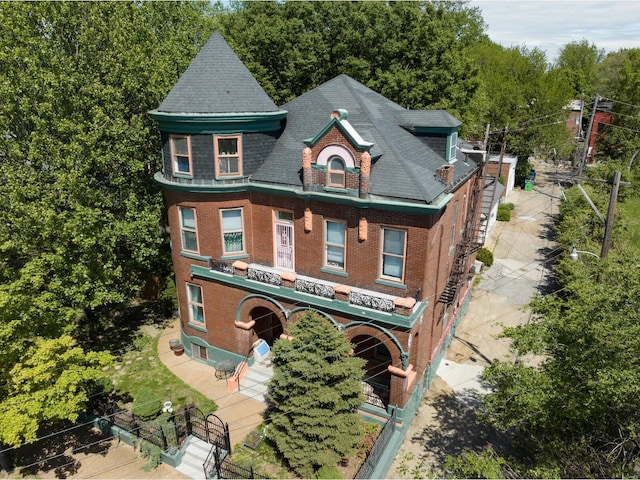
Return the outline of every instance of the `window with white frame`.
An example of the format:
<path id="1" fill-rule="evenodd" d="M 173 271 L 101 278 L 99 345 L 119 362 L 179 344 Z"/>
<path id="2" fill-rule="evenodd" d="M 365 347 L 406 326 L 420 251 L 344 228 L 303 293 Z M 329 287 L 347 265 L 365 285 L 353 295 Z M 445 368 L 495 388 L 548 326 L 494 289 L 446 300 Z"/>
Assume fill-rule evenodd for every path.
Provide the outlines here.
<path id="1" fill-rule="evenodd" d="M 449 161 L 452 161 L 456 159 L 457 150 L 458 134 L 457 132 L 453 132 L 450 137 L 449 156 Z"/>
<path id="2" fill-rule="evenodd" d="M 242 155 L 241 136 L 214 136 L 214 147 L 216 166 L 216 176 L 237 176 L 242 175 Z"/>
<path id="3" fill-rule="evenodd" d="M 235 254 L 244 252 L 243 229 L 243 217 L 241 208 L 221 210 L 222 222 L 223 244 L 223 250 L 225 254 Z"/>
<path id="4" fill-rule="evenodd" d="M 326 219 L 325 224 L 324 266 L 331 269 L 344 270 L 345 266 L 346 236 L 346 223 L 337 221 L 327 220 Z"/>
<path id="5" fill-rule="evenodd" d="M 341 157 L 335 156 L 329 159 L 328 164 L 327 172 L 328 176 L 328 186 L 336 188 L 345 188 L 346 184 L 346 168 L 344 160 Z"/>
<path id="6" fill-rule="evenodd" d="M 198 253 L 197 226 L 196 213 L 195 208 L 187 207 L 179 207 L 180 225 L 182 248 L 183 251 Z"/>
<path id="7" fill-rule="evenodd" d="M 192 175 L 190 136 L 180 135 L 170 135 L 170 145 L 173 168 L 173 172 L 179 174 L 188 175 Z"/>
<path id="8" fill-rule="evenodd" d="M 397 281 L 403 281 L 406 249 L 406 231 L 382 227 L 382 234 L 381 269 L 381 277 Z"/>
<path id="9" fill-rule="evenodd" d="M 202 292 L 201 286 L 193 284 L 187 283 L 187 297 L 189 309 L 189 322 L 194 323 L 204 324 L 205 321 L 204 316 L 204 310 Z"/>

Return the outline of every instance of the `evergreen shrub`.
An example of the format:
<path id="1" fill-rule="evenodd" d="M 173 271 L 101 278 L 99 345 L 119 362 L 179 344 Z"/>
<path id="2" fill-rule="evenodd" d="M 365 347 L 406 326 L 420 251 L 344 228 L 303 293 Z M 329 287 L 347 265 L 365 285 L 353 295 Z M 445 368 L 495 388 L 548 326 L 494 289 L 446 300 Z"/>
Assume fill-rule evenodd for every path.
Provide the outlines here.
<path id="1" fill-rule="evenodd" d="M 492 252 L 483 246 L 478 252 L 476 256 L 476 259 L 481 262 L 486 266 L 489 267 L 493 264 L 494 260 L 494 257 Z"/>
<path id="2" fill-rule="evenodd" d="M 511 210 L 510 210 L 508 205 L 504 204 L 502 204 L 498 206 L 497 214 L 497 218 L 496 216 L 497 221 L 507 222 L 510 221 L 511 215 Z"/>

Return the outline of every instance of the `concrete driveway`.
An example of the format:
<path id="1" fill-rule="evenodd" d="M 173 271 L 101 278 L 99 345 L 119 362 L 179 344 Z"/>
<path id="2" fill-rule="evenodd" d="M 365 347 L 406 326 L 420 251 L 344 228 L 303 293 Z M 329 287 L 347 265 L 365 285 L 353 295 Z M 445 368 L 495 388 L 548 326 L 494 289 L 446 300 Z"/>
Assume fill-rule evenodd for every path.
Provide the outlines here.
<path id="1" fill-rule="evenodd" d="M 484 245 L 494 253 L 494 265 L 482 272 L 479 284 L 474 287 L 468 312 L 461 322 L 428 392 L 387 475 L 388 478 L 422 478 L 442 475 L 441 467 L 447 455 L 457 455 L 465 449 L 486 443 L 486 435 L 476 425 L 476 408 L 478 396 L 486 392 L 479 380 L 484 367 L 494 360 L 509 358 L 509 340 L 494 337 L 506 326 L 515 326 L 529 322 L 530 314 L 523 308 L 536 293 L 544 294 L 551 272 L 549 268 L 554 258 L 563 254 L 552 241 L 554 220 L 562 194 L 559 186 L 548 173 L 556 172 L 556 166 L 538 163 L 533 166 L 538 173 L 533 191 L 527 192 L 519 188 L 512 191 L 506 202 L 515 204 L 510 222 L 496 222 Z"/>

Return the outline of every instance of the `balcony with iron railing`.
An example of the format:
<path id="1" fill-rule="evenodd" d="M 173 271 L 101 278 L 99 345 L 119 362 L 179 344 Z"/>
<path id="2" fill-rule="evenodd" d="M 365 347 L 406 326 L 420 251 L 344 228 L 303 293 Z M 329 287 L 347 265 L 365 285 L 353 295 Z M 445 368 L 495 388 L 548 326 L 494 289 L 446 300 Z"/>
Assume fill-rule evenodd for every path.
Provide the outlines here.
<path id="1" fill-rule="evenodd" d="M 397 297 L 383 293 L 307 276 L 299 275 L 294 272 L 275 269 L 267 266 L 236 261 L 232 263 L 216 260 L 210 260 L 208 267 L 191 265 L 191 274 L 197 277 L 209 279 L 266 294 L 270 294 L 291 300 L 298 304 L 306 304 L 321 308 L 326 307 L 343 312 L 351 316 L 366 317 L 370 320 L 378 320 L 394 326 L 411 327 L 427 306 L 427 302 L 419 301 L 412 297 Z"/>

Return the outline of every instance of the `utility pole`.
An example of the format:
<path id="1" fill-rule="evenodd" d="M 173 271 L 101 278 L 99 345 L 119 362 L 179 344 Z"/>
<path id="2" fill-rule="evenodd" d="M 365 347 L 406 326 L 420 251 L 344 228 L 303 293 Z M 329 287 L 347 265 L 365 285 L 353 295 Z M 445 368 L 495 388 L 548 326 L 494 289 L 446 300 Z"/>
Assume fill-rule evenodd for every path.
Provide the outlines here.
<path id="1" fill-rule="evenodd" d="M 621 172 L 616 170 L 612 181 L 602 179 L 566 177 L 566 180 L 572 180 L 577 182 L 577 186 L 587 201 L 598 217 L 603 223 L 605 227 L 600 258 L 606 258 L 608 254 L 610 246 L 614 220 L 614 214 L 619 188 L 621 186 L 631 186 L 631 183 L 621 181 Z M 612 183 L 612 187 L 606 219 L 600 212 L 580 183 L 580 181 L 599 183 Z"/>
<path id="2" fill-rule="evenodd" d="M 613 227 L 614 212 L 620 183 L 621 175 L 621 171 L 615 171 L 608 209 L 605 225 L 605 230 L 601 253 L 601 258 L 607 258 L 611 240 L 611 235 Z"/>
<path id="3" fill-rule="evenodd" d="M 598 94 L 596 94 L 589 124 L 587 132 L 585 136 L 584 147 L 581 160 L 579 165 L 578 176 L 579 177 L 582 175 L 583 169 L 585 166 L 589 148 L 594 120 L 598 104 L 600 98 Z"/>

